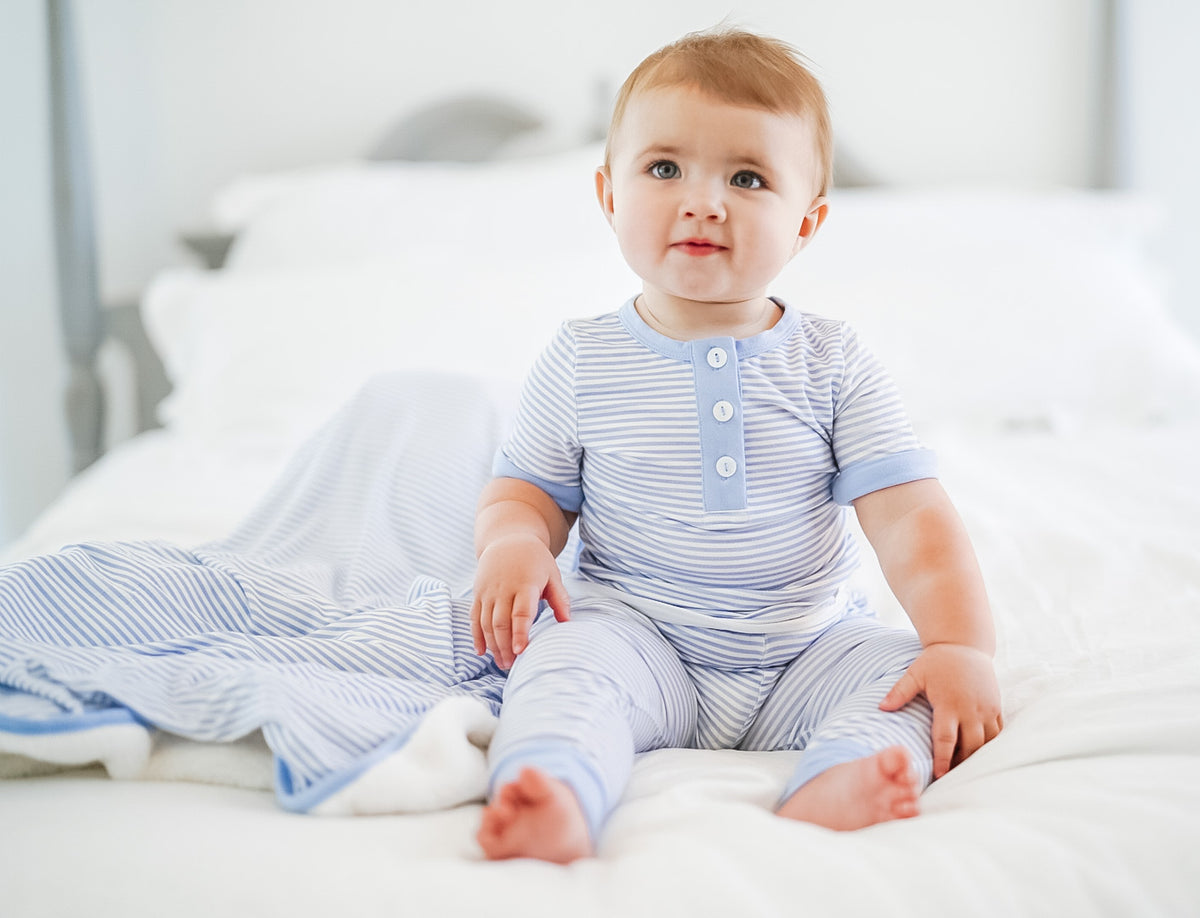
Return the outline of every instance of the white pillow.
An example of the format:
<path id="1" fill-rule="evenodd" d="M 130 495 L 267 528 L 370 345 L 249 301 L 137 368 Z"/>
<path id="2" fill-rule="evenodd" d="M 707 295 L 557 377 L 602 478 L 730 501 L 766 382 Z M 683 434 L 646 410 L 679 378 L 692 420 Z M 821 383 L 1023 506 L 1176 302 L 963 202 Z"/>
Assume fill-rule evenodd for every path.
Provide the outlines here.
<path id="1" fill-rule="evenodd" d="M 224 268 L 231 271 L 265 270 L 374 260 L 402 254 L 412 248 L 444 247 L 461 253 L 465 265 L 479 254 L 501 252 L 534 263 L 538 252 L 616 250 L 595 196 L 594 171 L 603 159 L 603 147 L 590 146 L 566 152 L 483 164 L 380 162 L 350 164 L 241 179 L 218 194 L 213 206 L 213 219 L 223 231 L 238 233 Z"/>
<path id="2" fill-rule="evenodd" d="M 802 309 L 849 320 L 889 368 L 918 424 L 1057 427 L 1105 422 L 1142 422 L 1200 415 L 1200 347 L 1166 311 L 1160 279 L 1143 255 L 1143 246 L 1158 217 L 1158 210 L 1144 199 L 1122 194 L 1079 191 L 890 191 L 876 189 L 834 192 L 828 221 L 814 240 L 786 269 L 772 289 Z"/>
<path id="3" fill-rule="evenodd" d="M 563 318 L 612 310 L 641 286 L 623 262 L 593 197 L 592 172 L 603 151 L 593 148 L 503 163 L 347 165 L 240 182 L 220 196 L 218 209 L 241 230 L 226 271 L 212 277 L 172 275 L 154 287 L 147 302 L 148 320 L 177 388 L 162 414 L 172 424 L 250 423 L 255 412 L 289 410 L 342 395 L 369 371 L 440 366 L 517 379 Z M 835 190 L 829 219 L 815 241 L 786 268 L 771 290 L 800 309 L 849 320 L 890 368 L 918 425 L 1052 428 L 1103 422 L 1141 422 L 1200 414 L 1200 348 L 1171 320 L 1141 248 L 1158 214 L 1146 201 L 1126 195 L 1083 191 L 855 190 Z"/>
<path id="4" fill-rule="evenodd" d="M 161 274 L 148 290 L 142 307 L 149 335 L 162 356 L 174 390 L 159 408 L 160 419 L 172 428 L 204 433 L 252 430 L 308 424 L 334 409 L 372 374 L 394 370 L 428 369 L 476 374 L 515 387 L 563 320 L 610 311 L 638 290 L 637 280 L 613 252 L 590 258 L 561 256 L 533 266 L 504 259 L 468 258 L 455 250 L 410 249 L 394 259 L 273 272 L 231 273 L 175 270 Z"/>

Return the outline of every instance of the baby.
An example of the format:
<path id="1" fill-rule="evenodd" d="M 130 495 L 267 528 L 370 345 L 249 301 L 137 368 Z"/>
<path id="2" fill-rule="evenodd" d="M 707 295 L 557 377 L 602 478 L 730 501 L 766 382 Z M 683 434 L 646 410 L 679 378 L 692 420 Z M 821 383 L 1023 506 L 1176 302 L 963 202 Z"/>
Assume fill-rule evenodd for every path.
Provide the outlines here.
<path id="1" fill-rule="evenodd" d="M 563 864 L 590 855 L 629 778 L 634 753 L 665 747 L 805 750 L 777 806 L 779 815 L 844 831 L 917 814 L 919 792 L 1001 730 L 1000 697 L 992 663 L 994 632 L 981 575 L 964 527 L 937 479 L 933 456 L 917 442 L 892 381 L 849 327 L 766 295 L 779 271 L 813 239 L 828 214 L 833 141 L 821 86 L 786 44 L 745 31 L 691 34 L 651 55 L 631 74 L 619 93 L 595 189 L 624 257 L 643 282 L 641 292 L 613 314 L 565 323 L 528 376 L 513 431 L 495 458 L 495 478 L 481 496 L 476 525 L 478 561 L 472 619 L 474 646 L 510 672 L 490 757 L 491 789 L 478 837 L 487 858 L 532 857 Z M 916 633 L 883 626 L 846 584 L 858 560 L 846 508 L 851 505 Z M 578 572 L 564 584 L 556 559 L 578 523 Z"/>

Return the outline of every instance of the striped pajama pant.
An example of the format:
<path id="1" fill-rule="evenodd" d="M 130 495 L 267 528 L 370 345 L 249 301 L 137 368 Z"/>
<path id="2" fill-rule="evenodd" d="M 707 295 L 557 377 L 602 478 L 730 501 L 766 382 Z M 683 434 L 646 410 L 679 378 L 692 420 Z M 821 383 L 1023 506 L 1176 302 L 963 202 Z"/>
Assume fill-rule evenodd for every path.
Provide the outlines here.
<path id="1" fill-rule="evenodd" d="M 879 703 L 921 651 L 920 641 L 912 632 L 888 627 L 855 607 L 816 635 L 735 633 L 655 621 L 624 603 L 589 597 L 572 602 L 571 620 L 561 624 L 545 611 L 532 626 L 529 645 L 516 661 L 505 684 L 499 726 L 489 751 L 491 791 L 516 778 L 523 767 L 533 766 L 569 785 L 577 794 L 594 839 L 626 787 L 635 753 L 668 747 L 804 750 L 804 755 L 782 794 L 781 801 L 829 767 L 867 756 L 894 744 L 905 747 L 921 787 L 930 783 L 932 771 L 932 710 L 922 695 L 897 712 L 880 712 Z"/>

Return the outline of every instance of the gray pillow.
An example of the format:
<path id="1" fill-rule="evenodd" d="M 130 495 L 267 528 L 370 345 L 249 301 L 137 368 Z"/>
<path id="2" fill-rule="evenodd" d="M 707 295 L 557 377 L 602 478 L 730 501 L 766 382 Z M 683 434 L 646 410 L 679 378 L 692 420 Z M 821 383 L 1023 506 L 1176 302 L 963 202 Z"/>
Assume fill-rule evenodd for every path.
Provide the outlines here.
<path id="1" fill-rule="evenodd" d="M 418 110 L 404 117 L 394 125 L 368 156 L 373 160 L 440 161 L 478 162 L 492 158 L 503 145 L 515 137 L 543 126 L 543 120 L 515 104 L 499 98 L 480 95 L 452 98 Z"/>

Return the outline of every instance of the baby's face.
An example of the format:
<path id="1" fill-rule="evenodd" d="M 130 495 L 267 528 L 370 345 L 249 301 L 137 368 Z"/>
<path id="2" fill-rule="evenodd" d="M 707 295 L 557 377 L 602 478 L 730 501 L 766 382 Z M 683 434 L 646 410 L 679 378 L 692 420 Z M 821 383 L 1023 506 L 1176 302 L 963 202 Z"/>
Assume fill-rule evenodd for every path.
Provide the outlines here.
<path id="1" fill-rule="evenodd" d="M 825 200 L 817 197 L 817 163 L 813 133 L 805 118 L 730 104 L 685 86 L 646 91 L 631 98 L 613 141 L 609 166 L 597 174 L 597 191 L 626 261 L 643 280 L 646 294 L 666 294 L 676 300 L 715 303 L 743 302 L 764 296 L 768 284 L 812 236 L 825 213 Z"/>

